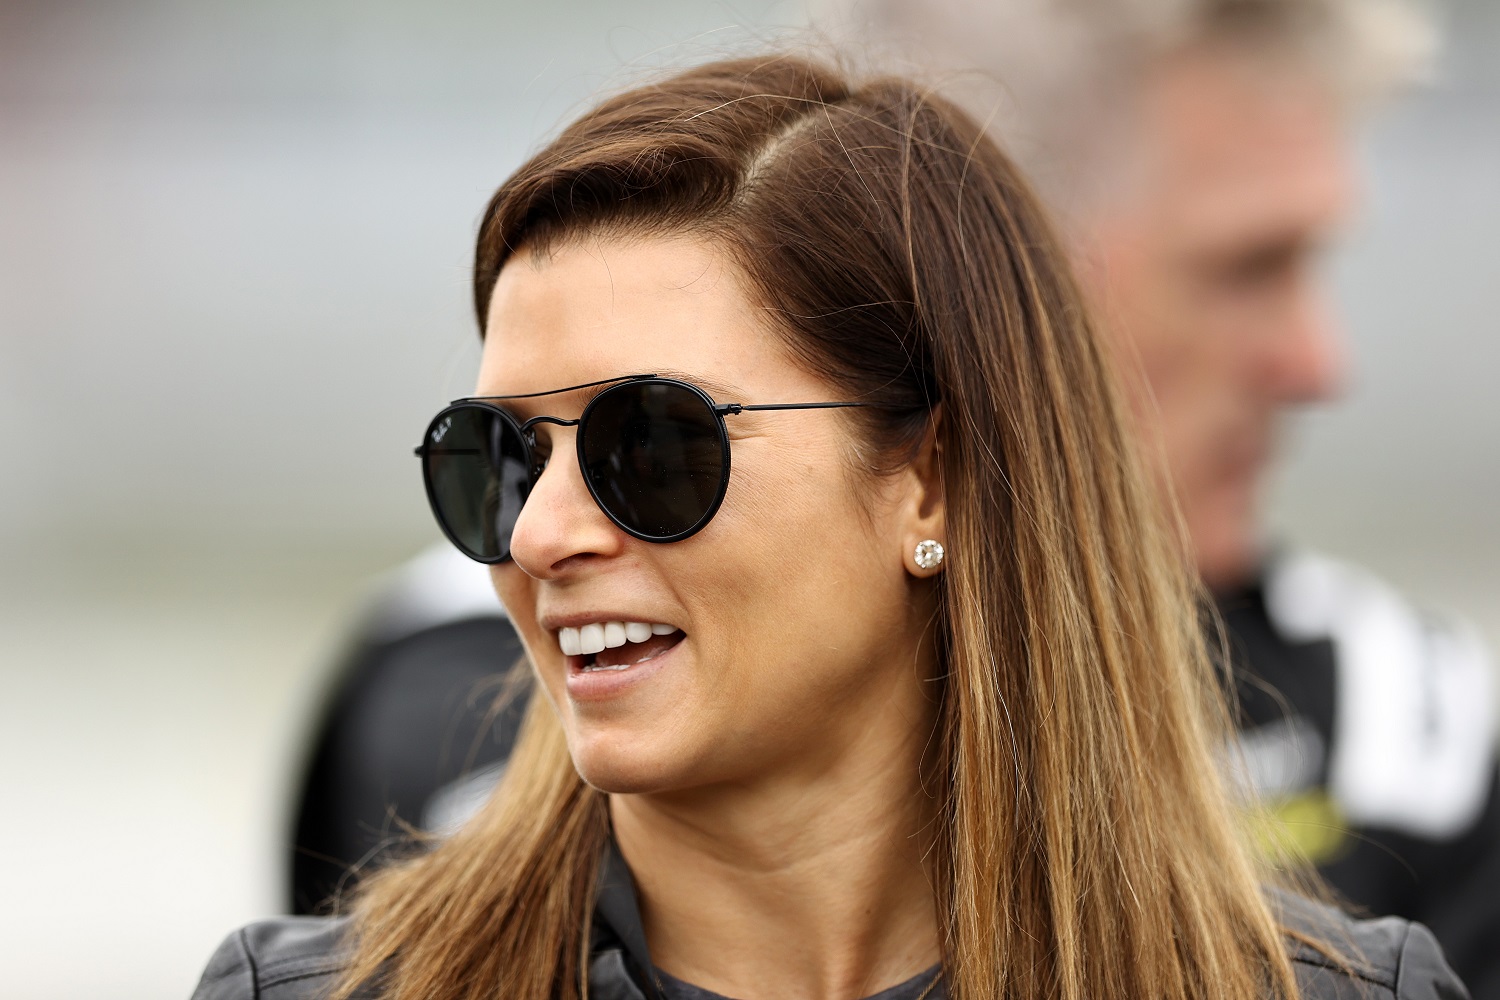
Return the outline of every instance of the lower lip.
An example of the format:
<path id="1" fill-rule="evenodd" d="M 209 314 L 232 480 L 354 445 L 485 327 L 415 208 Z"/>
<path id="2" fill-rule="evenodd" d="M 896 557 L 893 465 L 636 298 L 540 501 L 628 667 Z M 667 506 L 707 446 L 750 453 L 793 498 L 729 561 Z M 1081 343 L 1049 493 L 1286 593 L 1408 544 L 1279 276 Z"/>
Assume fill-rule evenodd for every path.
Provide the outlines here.
<path id="1" fill-rule="evenodd" d="M 584 703 L 605 701 L 621 696 L 661 671 L 687 641 L 685 636 L 677 644 L 649 659 L 622 670 L 602 670 L 586 671 L 581 668 L 583 657 L 573 656 L 567 658 L 568 670 L 566 684 L 567 693 L 571 701 Z"/>

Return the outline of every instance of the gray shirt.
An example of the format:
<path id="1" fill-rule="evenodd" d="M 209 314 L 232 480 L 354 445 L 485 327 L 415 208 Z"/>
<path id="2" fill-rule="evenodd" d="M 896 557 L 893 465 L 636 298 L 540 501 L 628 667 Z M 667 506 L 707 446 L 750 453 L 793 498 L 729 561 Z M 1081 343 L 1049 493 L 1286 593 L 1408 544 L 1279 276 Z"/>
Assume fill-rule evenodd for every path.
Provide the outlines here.
<path id="1" fill-rule="evenodd" d="M 941 971 L 940 965 L 933 967 L 901 983 L 872 995 L 866 1000 L 946 1000 L 947 992 L 942 982 L 935 982 Z M 665 1000 L 729 1000 L 731 999 L 674 978 L 658 969 L 656 973 Z"/>

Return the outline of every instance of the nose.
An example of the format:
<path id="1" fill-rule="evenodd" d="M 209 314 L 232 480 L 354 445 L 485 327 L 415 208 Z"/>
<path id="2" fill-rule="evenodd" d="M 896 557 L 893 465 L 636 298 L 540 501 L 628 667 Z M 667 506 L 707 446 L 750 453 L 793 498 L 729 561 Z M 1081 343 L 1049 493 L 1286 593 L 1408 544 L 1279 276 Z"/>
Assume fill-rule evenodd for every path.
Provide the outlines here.
<path id="1" fill-rule="evenodd" d="M 559 428 L 552 436 L 552 454 L 546 468 L 533 486 L 514 526 L 510 550 L 511 558 L 518 567 L 534 579 L 557 579 L 592 559 L 616 555 L 623 549 L 626 537 L 607 517 L 592 499 L 579 466 L 572 433 Z"/>
<path id="2" fill-rule="evenodd" d="M 1278 335 L 1267 339 L 1262 369 L 1269 394 L 1285 405 L 1299 405 L 1330 401 L 1341 393 L 1347 375 L 1347 358 L 1343 334 L 1332 307 L 1314 280 L 1306 280 L 1295 298 Z"/>

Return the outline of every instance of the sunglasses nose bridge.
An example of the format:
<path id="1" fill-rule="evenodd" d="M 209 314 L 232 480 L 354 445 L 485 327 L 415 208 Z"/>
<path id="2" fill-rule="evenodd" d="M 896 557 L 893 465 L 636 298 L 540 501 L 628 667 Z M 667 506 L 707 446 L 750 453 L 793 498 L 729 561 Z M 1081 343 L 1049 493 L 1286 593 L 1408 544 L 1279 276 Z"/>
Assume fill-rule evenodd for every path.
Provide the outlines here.
<path id="1" fill-rule="evenodd" d="M 581 425 L 581 419 L 569 419 L 546 415 L 540 415 L 528 419 L 518 425 L 519 431 L 528 448 L 537 448 L 535 427 L 540 424 L 549 424 L 561 427 L 577 427 Z"/>
<path id="2" fill-rule="evenodd" d="M 565 427 L 578 426 L 581 422 L 581 418 L 569 419 L 546 415 L 540 415 L 531 418 L 520 424 L 520 429 L 523 434 L 532 434 L 534 426 L 544 423 Z"/>

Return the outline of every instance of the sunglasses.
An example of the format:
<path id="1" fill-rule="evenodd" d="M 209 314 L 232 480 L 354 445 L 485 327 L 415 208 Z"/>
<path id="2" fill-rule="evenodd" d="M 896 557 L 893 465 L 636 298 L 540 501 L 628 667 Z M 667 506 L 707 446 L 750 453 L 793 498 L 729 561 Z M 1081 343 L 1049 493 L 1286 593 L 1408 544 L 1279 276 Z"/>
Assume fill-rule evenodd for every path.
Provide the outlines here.
<path id="1" fill-rule="evenodd" d="M 527 498 L 546 465 L 546 454 L 538 454 L 535 425 L 577 426 L 576 451 L 583 478 L 595 503 L 614 524 L 630 535 L 651 542 L 666 543 L 686 539 L 707 525 L 722 503 L 730 479 L 730 443 L 724 418 L 743 412 L 858 407 L 870 404 L 855 402 L 757 404 L 718 403 L 693 383 L 644 373 L 524 395 L 471 397 L 455 401 L 433 418 L 416 453 L 420 457 L 427 496 L 441 530 L 467 557 L 491 565 L 509 559 L 512 533 Z M 577 420 L 542 415 L 521 421 L 494 401 L 534 398 L 606 386 L 591 399 Z"/>

